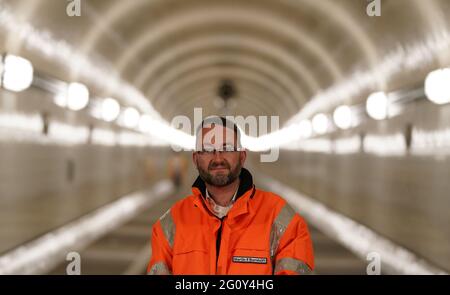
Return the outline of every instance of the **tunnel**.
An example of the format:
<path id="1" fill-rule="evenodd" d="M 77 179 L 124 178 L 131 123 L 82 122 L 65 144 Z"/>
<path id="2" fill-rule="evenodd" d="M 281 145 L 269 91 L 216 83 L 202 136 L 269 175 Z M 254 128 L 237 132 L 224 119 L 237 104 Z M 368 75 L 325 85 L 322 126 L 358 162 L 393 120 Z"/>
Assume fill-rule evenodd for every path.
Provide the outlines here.
<path id="1" fill-rule="evenodd" d="M 0 274 L 53 274 L 145 275 L 152 255 L 152 227 L 162 222 L 168 209 L 193 193 L 192 185 L 200 176 L 196 160 L 196 128 L 206 117 L 217 116 L 233 119 L 240 131 L 242 147 L 246 154 L 245 168 L 251 173 L 256 188 L 279 196 L 304 220 L 311 238 L 315 265 L 312 273 L 318 275 L 375 275 L 448 274 L 450 270 L 450 60 L 450 0 L 217 0 L 66 0 L 1 0 L 0 9 Z M 204 244 L 207 248 L 225 251 L 214 243 Z"/>

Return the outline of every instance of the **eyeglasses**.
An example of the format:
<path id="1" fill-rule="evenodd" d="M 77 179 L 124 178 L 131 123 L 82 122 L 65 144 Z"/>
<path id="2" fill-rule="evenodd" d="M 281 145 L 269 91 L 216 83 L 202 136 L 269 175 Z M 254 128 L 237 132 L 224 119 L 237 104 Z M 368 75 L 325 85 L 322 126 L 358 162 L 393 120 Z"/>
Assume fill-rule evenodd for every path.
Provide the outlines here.
<path id="1" fill-rule="evenodd" d="M 210 146 L 204 146 L 202 150 L 195 152 L 201 155 L 214 155 L 215 152 L 222 154 L 227 154 L 240 151 L 240 149 L 232 145 L 225 145 L 223 148 L 219 149 L 215 149 L 214 147 Z"/>

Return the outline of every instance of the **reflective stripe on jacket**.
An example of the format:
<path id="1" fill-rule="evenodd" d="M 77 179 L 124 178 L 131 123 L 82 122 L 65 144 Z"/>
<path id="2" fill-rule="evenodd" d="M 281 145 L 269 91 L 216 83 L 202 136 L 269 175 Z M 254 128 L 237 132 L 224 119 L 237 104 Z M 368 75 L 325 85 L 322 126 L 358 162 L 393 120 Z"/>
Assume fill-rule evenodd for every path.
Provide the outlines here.
<path id="1" fill-rule="evenodd" d="M 152 256 L 147 270 L 148 274 L 308 274 L 314 269 L 313 249 L 310 235 L 305 221 L 279 196 L 273 193 L 260 190 L 254 187 L 251 175 L 248 170 L 242 168 L 239 187 L 236 200 L 228 215 L 221 219 L 212 214 L 204 197 L 206 188 L 204 182 L 198 177 L 192 188 L 193 194 L 178 202 L 169 210 L 153 225 L 152 238 Z"/>

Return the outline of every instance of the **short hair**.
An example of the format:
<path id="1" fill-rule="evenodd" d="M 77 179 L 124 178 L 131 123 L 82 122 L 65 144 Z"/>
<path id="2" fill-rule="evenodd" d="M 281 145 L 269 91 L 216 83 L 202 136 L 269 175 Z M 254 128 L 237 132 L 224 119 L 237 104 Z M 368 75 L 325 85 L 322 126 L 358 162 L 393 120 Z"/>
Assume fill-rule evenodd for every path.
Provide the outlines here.
<path id="1" fill-rule="evenodd" d="M 200 134 L 203 128 L 212 126 L 213 125 L 219 125 L 226 128 L 233 130 L 236 136 L 236 145 L 238 149 L 241 149 L 241 137 L 240 130 L 234 121 L 222 116 L 209 116 L 202 120 L 202 122 L 200 123 L 196 129 L 196 134 L 195 132 L 196 140 L 196 150 L 200 150 L 198 146 L 197 146 L 199 134 Z"/>

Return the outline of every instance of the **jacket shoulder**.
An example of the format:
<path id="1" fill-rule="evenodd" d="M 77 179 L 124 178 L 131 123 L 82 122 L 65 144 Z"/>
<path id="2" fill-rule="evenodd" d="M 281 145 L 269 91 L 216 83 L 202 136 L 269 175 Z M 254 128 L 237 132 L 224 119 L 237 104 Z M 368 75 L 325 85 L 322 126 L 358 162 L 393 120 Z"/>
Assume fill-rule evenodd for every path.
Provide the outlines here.
<path id="1" fill-rule="evenodd" d="M 173 219 L 174 216 L 179 216 L 180 214 L 180 212 L 184 211 L 188 208 L 190 208 L 193 206 L 194 202 L 195 196 L 191 194 L 177 201 L 167 210 L 165 214 L 167 214 L 169 211 Z"/>
<path id="2" fill-rule="evenodd" d="M 195 198 L 195 196 L 191 194 L 177 201 L 171 208 L 171 209 L 175 210 L 179 210 L 186 207 L 187 206 L 192 206 L 193 202 Z"/>
<path id="3" fill-rule="evenodd" d="M 306 223 L 304 218 L 297 209 L 294 208 L 289 202 L 279 195 L 275 193 L 267 191 L 261 190 L 256 190 L 260 192 L 262 202 L 266 203 L 265 206 L 272 206 L 276 216 L 285 216 L 286 219 L 289 220 L 294 216 L 302 223 Z"/>
<path id="4" fill-rule="evenodd" d="M 257 188 L 256 191 L 256 195 L 257 193 L 260 199 L 266 203 L 270 203 L 271 205 L 275 205 L 282 206 L 288 202 L 284 199 L 284 198 L 277 194 L 273 192 L 267 191 L 260 189 Z"/>

